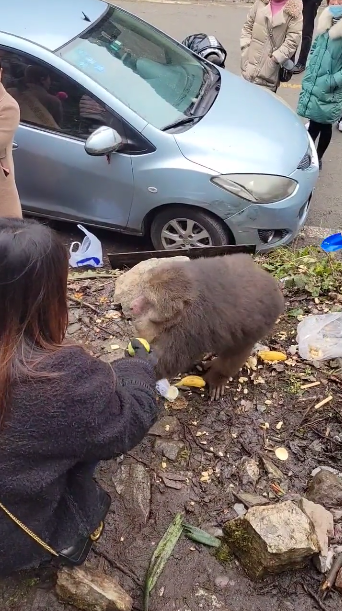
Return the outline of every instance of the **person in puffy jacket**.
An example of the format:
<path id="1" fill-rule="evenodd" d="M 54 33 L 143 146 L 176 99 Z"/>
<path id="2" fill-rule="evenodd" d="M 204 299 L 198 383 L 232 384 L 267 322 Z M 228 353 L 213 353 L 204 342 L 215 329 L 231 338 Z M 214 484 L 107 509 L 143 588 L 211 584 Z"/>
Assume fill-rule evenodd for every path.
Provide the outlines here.
<path id="1" fill-rule="evenodd" d="M 330 5 L 323 11 L 318 20 L 317 35 L 311 50 L 302 84 L 302 88 L 299 98 L 297 113 L 301 116 L 309 119 L 308 131 L 315 142 L 318 138 L 317 150 L 319 161 L 322 168 L 322 158 L 330 143 L 332 135 L 332 125 L 340 119 L 342 111 L 342 0 L 331 0 Z"/>
<path id="2" fill-rule="evenodd" d="M 21 569 L 35 568 L 42 564 L 83 564 L 92 543 L 102 532 L 104 519 L 109 508 L 110 498 L 92 477 L 97 463 L 126 453 L 141 441 L 158 417 L 153 356 L 135 339 L 136 358 L 122 358 L 111 365 L 93 357 L 81 346 L 66 340 L 65 336 L 68 322 L 67 293 L 68 257 L 66 249 L 55 232 L 36 222 L 13 219 L 0 219 L 0 542 L 0 578 Z"/>
<path id="3" fill-rule="evenodd" d="M 279 78 L 280 68 L 293 58 L 300 43 L 303 23 L 301 0 L 256 0 L 249 13 L 243 27 L 240 40 L 241 54 L 241 73 L 245 79 L 255 84 L 263 86 L 275 92 L 279 85 Z"/>

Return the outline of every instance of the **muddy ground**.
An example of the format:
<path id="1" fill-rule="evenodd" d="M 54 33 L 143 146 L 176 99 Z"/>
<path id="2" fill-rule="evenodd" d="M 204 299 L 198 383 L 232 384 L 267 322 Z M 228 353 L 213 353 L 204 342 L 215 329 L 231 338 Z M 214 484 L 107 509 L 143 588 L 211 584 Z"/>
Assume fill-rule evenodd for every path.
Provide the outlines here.
<path id="1" fill-rule="evenodd" d="M 117 577 L 121 585 L 133 596 L 135 609 L 142 610 L 142 585 L 153 550 L 177 512 L 184 512 L 186 521 L 217 535 L 225 522 L 237 516 L 234 506 L 241 492 L 255 492 L 274 504 L 285 498 L 296 498 L 304 493 L 311 471 L 320 465 L 342 468 L 342 377 L 339 361 L 328 362 L 317 368 L 300 358 L 295 347 L 298 321 L 306 314 L 324 312 L 342 307 L 338 292 L 314 297 L 315 291 L 297 288 L 285 289 L 287 312 L 278 323 L 272 337 L 265 342 L 270 348 L 287 352 L 287 362 L 270 364 L 254 359 L 229 386 L 225 398 L 210 404 L 204 391 L 184 391 L 175 403 L 160 403 L 160 420 L 140 445 L 121 459 L 101 464 L 95 475 L 112 496 L 112 506 L 105 533 L 94 549 L 89 564 Z M 311 611 L 319 607 L 308 591 L 317 593 L 322 577 L 313 567 L 283 574 L 258 583 L 251 582 L 235 559 L 224 553 L 218 561 L 212 550 L 181 538 L 151 597 L 151 611 L 271 611 Z M 133 333 L 131 324 L 111 305 L 116 272 L 105 269 L 100 277 L 71 271 L 69 284 L 70 306 L 69 338 L 80 342 L 97 357 L 109 362 L 120 356 Z M 72 609 L 57 602 L 54 593 L 54 573 L 30 572 L 2 582 L 0 592 L 0 607 L 9 611 L 59 611 Z M 267 475 L 262 460 L 266 455 L 285 474 L 278 488 Z M 342 607 L 342 597 L 333 591 L 321 608 L 336 611 Z M 278 447 L 285 447 L 290 455 L 287 461 L 278 461 L 273 450 Z M 331 394 L 334 399 L 321 408 L 315 409 L 315 405 Z M 342 525 L 337 525 L 335 542 L 342 545 Z M 335 289 L 339 282 L 334 271 L 331 287 Z M 314 382 L 320 383 L 306 389 L 300 387 Z"/>

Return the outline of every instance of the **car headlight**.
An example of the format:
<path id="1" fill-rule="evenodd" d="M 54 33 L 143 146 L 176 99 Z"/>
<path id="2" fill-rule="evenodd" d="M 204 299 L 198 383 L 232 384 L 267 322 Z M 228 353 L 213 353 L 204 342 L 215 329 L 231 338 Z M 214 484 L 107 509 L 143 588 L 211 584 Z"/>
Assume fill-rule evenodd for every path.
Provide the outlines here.
<path id="1" fill-rule="evenodd" d="M 223 189 L 232 193 L 241 198 L 257 204 L 271 204 L 282 200 L 292 195 L 296 188 L 297 182 L 290 178 L 276 175 L 258 174 L 230 174 L 226 175 L 222 175 L 211 178 L 212 182 Z"/>

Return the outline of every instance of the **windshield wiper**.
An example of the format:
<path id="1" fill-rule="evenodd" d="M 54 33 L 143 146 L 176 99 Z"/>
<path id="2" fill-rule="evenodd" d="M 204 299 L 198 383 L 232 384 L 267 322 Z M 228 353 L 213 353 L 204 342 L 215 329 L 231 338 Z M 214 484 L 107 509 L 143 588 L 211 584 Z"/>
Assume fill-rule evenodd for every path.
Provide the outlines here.
<path id="1" fill-rule="evenodd" d="M 194 115 L 192 116 L 184 117 L 175 121 L 174 122 L 169 124 L 162 128 L 162 131 L 166 131 L 172 128 L 176 128 L 191 123 L 196 122 L 202 118 L 202 115 Z"/>

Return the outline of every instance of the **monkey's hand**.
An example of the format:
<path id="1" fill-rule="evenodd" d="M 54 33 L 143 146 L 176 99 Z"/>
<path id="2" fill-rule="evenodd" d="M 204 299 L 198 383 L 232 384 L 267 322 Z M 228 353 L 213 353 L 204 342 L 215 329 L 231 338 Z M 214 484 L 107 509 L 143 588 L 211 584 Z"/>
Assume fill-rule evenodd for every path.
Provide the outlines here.
<path id="1" fill-rule="evenodd" d="M 209 362 L 207 361 L 202 363 L 203 368 L 206 372 L 203 377 L 209 389 L 209 395 L 211 401 L 218 400 L 223 397 L 228 378 L 221 373 L 221 372 L 217 370 L 217 366 L 215 364 L 219 359 L 215 359 Z"/>

